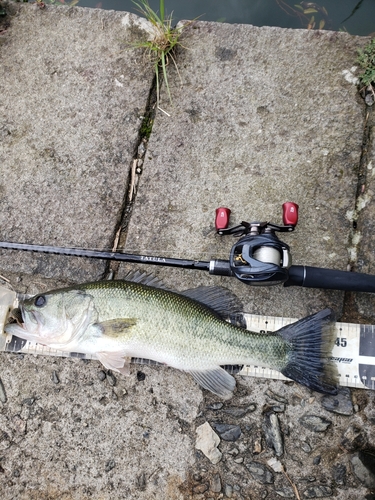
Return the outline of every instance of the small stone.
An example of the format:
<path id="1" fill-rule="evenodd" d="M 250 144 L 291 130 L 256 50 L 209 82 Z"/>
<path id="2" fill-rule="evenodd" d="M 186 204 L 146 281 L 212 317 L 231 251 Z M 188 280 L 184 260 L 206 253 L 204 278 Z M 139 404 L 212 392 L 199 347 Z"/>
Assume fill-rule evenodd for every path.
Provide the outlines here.
<path id="1" fill-rule="evenodd" d="M 313 461 L 313 465 L 319 465 L 321 461 L 321 455 L 317 455 L 319 456 L 314 457 Z"/>
<path id="2" fill-rule="evenodd" d="M 53 371 L 51 375 L 51 379 L 54 384 L 59 384 L 60 382 L 58 375 L 56 371 L 57 370 L 53 370 Z"/>
<path id="3" fill-rule="evenodd" d="M 234 459 L 234 461 L 235 463 L 239 464 L 243 463 L 244 460 L 243 457 L 241 457 Z"/>
<path id="4" fill-rule="evenodd" d="M 226 497 L 228 498 L 232 498 L 233 493 L 233 489 L 232 485 L 228 484 L 225 484 L 224 491 Z"/>
<path id="5" fill-rule="evenodd" d="M 105 472 L 108 472 L 114 468 L 116 464 L 114 460 L 113 459 L 109 459 L 111 460 L 108 460 L 105 466 Z"/>
<path id="6" fill-rule="evenodd" d="M 221 484 L 221 479 L 219 474 L 214 474 L 214 476 L 212 478 L 211 483 L 210 490 L 215 493 L 220 493 L 222 485 Z"/>
<path id="7" fill-rule="evenodd" d="M 272 406 L 272 411 L 274 411 L 276 413 L 280 413 L 284 412 L 286 407 L 285 404 L 279 403 L 281 404 L 275 405 Z"/>
<path id="8" fill-rule="evenodd" d="M 106 375 L 107 380 L 110 386 L 115 386 L 117 381 L 115 376 L 113 374 L 111 370 L 109 370 Z"/>
<path id="9" fill-rule="evenodd" d="M 295 494 L 292 488 L 287 486 L 287 487 L 282 488 L 278 489 L 275 490 L 277 495 L 283 498 L 289 498 L 295 499 Z"/>
<path id="10" fill-rule="evenodd" d="M 102 370 L 101 369 L 98 373 L 98 377 L 100 381 L 104 381 L 106 378 L 106 373 Z"/>
<path id="11" fill-rule="evenodd" d="M 199 482 L 202 480 L 202 477 L 200 473 L 194 473 L 193 476 L 194 481 Z"/>
<path id="12" fill-rule="evenodd" d="M 279 395 L 271 390 L 272 389 L 266 389 L 268 390 L 264 393 L 269 397 L 277 401 L 284 404 L 287 404 L 287 399 L 280 395 Z"/>
<path id="13" fill-rule="evenodd" d="M 274 477 L 271 471 L 263 464 L 262 463 L 253 461 L 246 464 L 246 468 L 248 469 L 254 480 L 258 481 L 262 484 L 272 484 L 274 481 Z"/>
<path id="14" fill-rule="evenodd" d="M 281 462 L 274 457 L 267 461 L 267 463 L 275 472 L 280 473 L 284 471 L 284 468 Z"/>
<path id="15" fill-rule="evenodd" d="M 271 412 L 280 413 L 284 412 L 286 407 L 285 404 L 281 403 L 277 404 L 265 404 L 262 410 L 263 413 L 267 413 Z"/>
<path id="16" fill-rule="evenodd" d="M 220 443 L 220 438 L 214 431 L 211 427 L 208 422 L 206 422 L 200 426 L 196 429 L 197 437 L 196 441 L 195 448 L 201 451 L 213 464 L 217 464 L 222 458 L 222 453 L 216 448 Z"/>
<path id="17" fill-rule="evenodd" d="M 228 441 L 236 441 L 241 435 L 241 430 L 240 426 L 227 424 L 213 423 L 213 426 L 223 440 Z"/>
<path id="18" fill-rule="evenodd" d="M 333 466 L 333 478 L 337 485 L 345 485 L 346 483 L 346 474 L 347 470 L 345 465 L 341 464 L 338 464 Z"/>
<path id="19" fill-rule="evenodd" d="M 216 403 L 213 403 L 209 405 L 207 405 L 207 409 L 212 410 L 218 410 L 222 408 L 224 406 L 223 403 L 219 402 L 214 402 Z"/>
<path id="20" fill-rule="evenodd" d="M 311 446 L 308 443 L 304 442 L 302 443 L 301 444 L 301 449 L 306 453 L 310 453 L 312 450 Z"/>
<path id="21" fill-rule="evenodd" d="M 146 486 L 146 476 L 144 472 L 141 473 L 141 474 L 137 476 L 136 480 L 138 488 L 141 490 L 145 490 Z"/>
<path id="22" fill-rule="evenodd" d="M 261 439 L 260 437 L 254 440 L 253 449 L 253 454 L 260 454 L 262 452 L 262 448 Z"/>
<path id="23" fill-rule="evenodd" d="M 365 451 L 360 451 L 354 455 L 351 460 L 353 471 L 356 477 L 363 483 L 365 487 L 371 489 L 375 488 L 375 452 L 372 450 L 363 450 Z"/>
<path id="24" fill-rule="evenodd" d="M 146 377 L 145 373 L 144 373 L 141 371 L 137 371 L 137 380 L 140 381 L 144 381 Z"/>
<path id="25" fill-rule="evenodd" d="M 373 105 L 375 101 L 374 92 L 371 85 L 369 85 L 368 88 L 371 88 L 371 91 L 366 91 L 365 96 L 365 102 L 367 106 L 371 106 Z"/>
<path id="26" fill-rule="evenodd" d="M 19 415 L 15 415 L 12 419 L 12 426 L 15 431 L 19 434 L 25 434 L 26 432 L 26 421 L 22 419 Z"/>
<path id="27" fill-rule="evenodd" d="M 3 383 L 0 377 L 0 400 L 4 405 L 7 401 L 7 397 Z"/>
<path id="28" fill-rule="evenodd" d="M 233 407 L 225 409 L 222 411 L 236 418 L 241 418 L 247 414 L 247 413 L 254 412 L 256 409 L 256 405 L 255 403 L 245 407 Z"/>
<path id="29" fill-rule="evenodd" d="M 355 425 L 349 427 L 345 432 L 341 441 L 341 446 L 345 448 L 346 450 L 351 452 L 356 450 L 365 448 L 367 444 L 367 438 L 363 430 Z"/>
<path id="30" fill-rule="evenodd" d="M 354 413 L 351 397 L 351 393 L 349 388 L 340 388 L 337 395 L 327 395 L 322 398 L 322 405 L 326 410 L 342 415 L 350 416 Z"/>
<path id="31" fill-rule="evenodd" d="M 141 159 L 143 157 L 146 151 L 146 147 L 144 143 L 142 142 L 138 147 L 138 155 Z"/>
<path id="32" fill-rule="evenodd" d="M 305 498 L 322 498 L 332 496 L 333 493 L 331 488 L 327 486 L 321 485 L 316 485 L 318 486 L 313 486 L 305 490 L 303 494 Z"/>
<path id="33" fill-rule="evenodd" d="M 32 406 L 34 404 L 35 400 L 35 398 L 25 398 L 25 399 L 21 401 L 23 402 L 20 404 L 24 405 L 24 404 L 28 406 Z"/>
<path id="34" fill-rule="evenodd" d="M 193 487 L 193 492 L 199 494 L 205 493 L 209 488 L 208 484 L 200 484 Z"/>
<path id="35" fill-rule="evenodd" d="M 267 413 L 264 418 L 263 428 L 267 444 L 269 447 L 274 449 L 276 456 L 280 457 L 284 454 L 283 440 L 277 415 L 273 413 Z"/>
<path id="36" fill-rule="evenodd" d="M 238 455 L 239 451 L 237 448 L 231 448 L 227 453 L 231 455 L 235 455 L 234 456 Z"/>
<path id="37" fill-rule="evenodd" d="M 323 432 L 327 430 L 328 428 L 332 423 L 331 421 L 322 417 L 314 415 L 311 415 L 307 414 L 300 418 L 299 421 L 304 427 L 312 431 L 317 432 Z"/>

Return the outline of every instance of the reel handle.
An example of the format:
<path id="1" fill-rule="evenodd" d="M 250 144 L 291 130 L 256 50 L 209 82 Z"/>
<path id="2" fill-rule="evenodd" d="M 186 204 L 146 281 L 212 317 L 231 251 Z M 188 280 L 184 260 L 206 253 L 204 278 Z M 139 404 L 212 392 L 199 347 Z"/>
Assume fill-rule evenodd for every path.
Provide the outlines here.
<path id="1" fill-rule="evenodd" d="M 229 224 L 229 219 L 231 212 L 232 211 L 228 208 L 224 207 L 220 207 L 216 209 L 215 225 L 216 231 L 222 230 L 227 228 Z"/>
<path id="2" fill-rule="evenodd" d="M 298 211 L 299 207 L 297 203 L 291 202 L 286 202 L 282 205 L 283 211 L 283 224 L 286 226 L 290 225 L 292 226 L 296 226 L 298 222 Z"/>

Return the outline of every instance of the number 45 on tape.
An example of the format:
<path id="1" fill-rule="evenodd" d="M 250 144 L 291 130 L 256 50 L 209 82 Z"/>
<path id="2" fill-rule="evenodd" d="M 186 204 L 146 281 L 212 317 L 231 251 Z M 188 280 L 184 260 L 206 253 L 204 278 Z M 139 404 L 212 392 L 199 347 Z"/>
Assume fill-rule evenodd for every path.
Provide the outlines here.
<path id="1" fill-rule="evenodd" d="M 336 338 L 334 347 L 332 351 L 332 360 L 336 363 L 340 378 L 338 383 L 342 386 L 375 390 L 375 326 L 346 323 L 338 323 L 335 324 L 336 332 Z M 247 329 L 260 332 L 275 331 L 288 324 L 293 323 L 296 319 L 288 318 L 261 316 L 245 314 L 246 325 Z M 242 375 L 288 380 L 278 372 L 259 366 L 247 366 L 239 373 Z"/>

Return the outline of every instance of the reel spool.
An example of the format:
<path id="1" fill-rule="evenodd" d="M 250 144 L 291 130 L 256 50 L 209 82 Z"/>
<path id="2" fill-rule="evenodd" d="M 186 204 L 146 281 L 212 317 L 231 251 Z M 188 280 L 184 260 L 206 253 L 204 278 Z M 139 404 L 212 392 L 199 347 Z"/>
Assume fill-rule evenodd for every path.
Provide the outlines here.
<path id="1" fill-rule="evenodd" d="M 244 235 L 238 242 L 234 244 L 231 250 L 229 263 L 232 274 L 236 276 L 239 280 L 247 284 L 254 285 L 274 285 L 283 283 L 288 280 L 288 270 L 292 263 L 289 246 L 279 240 L 275 232 L 289 232 L 294 230 L 298 220 L 298 205 L 291 202 L 283 204 L 283 216 L 284 226 L 280 226 L 267 222 L 256 222 L 248 223 L 243 221 L 240 225 L 230 229 L 222 228 L 217 229 L 218 234 L 222 235 L 231 234 L 236 236 L 240 235 Z M 230 210 L 221 208 L 216 211 L 217 216 L 223 213 L 223 210 Z M 220 220 L 224 219 L 221 215 Z"/>

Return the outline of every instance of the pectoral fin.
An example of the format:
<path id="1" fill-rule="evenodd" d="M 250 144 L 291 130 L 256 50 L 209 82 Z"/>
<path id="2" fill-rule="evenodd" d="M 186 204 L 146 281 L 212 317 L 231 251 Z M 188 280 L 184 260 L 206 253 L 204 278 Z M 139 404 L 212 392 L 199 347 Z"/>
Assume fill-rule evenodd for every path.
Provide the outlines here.
<path id="1" fill-rule="evenodd" d="M 99 361 L 108 369 L 122 373 L 124 375 L 130 375 L 130 364 L 131 358 L 127 357 L 125 351 L 119 351 L 117 352 L 97 352 L 96 355 Z"/>
<path id="2" fill-rule="evenodd" d="M 129 332 L 132 327 L 136 325 L 138 319 L 134 318 L 117 318 L 115 319 L 106 321 L 99 323 L 100 328 L 102 329 L 102 333 L 107 336 L 112 337 L 117 337 L 122 334 Z"/>
<path id="3" fill-rule="evenodd" d="M 236 385 L 235 379 L 221 367 L 217 367 L 209 370 L 201 371 L 193 371 L 189 370 L 189 372 L 193 377 L 199 385 L 206 389 L 223 398 L 228 399 L 233 395 L 233 391 Z"/>

